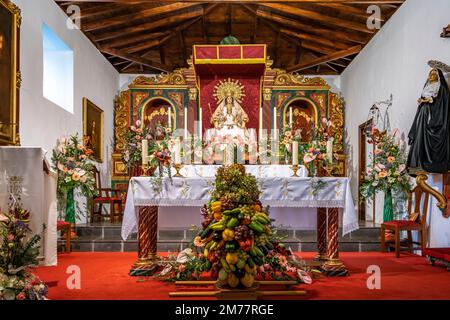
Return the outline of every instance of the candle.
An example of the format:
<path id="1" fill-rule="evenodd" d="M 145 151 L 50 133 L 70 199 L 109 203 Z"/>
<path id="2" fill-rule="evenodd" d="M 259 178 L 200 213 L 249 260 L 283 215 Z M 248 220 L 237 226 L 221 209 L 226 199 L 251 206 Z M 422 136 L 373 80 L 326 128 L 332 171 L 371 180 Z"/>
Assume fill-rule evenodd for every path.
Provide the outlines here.
<path id="1" fill-rule="evenodd" d="M 291 106 L 289 109 L 289 125 L 292 130 L 293 118 L 293 111 Z"/>
<path id="2" fill-rule="evenodd" d="M 298 165 L 299 161 L 299 155 L 298 153 L 299 145 L 298 141 L 293 141 L 292 144 L 292 165 Z"/>
<path id="3" fill-rule="evenodd" d="M 274 119 L 273 128 L 273 138 L 275 141 L 276 136 L 277 126 L 277 120 L 276 109 L 274 106 L 273 111 L 273 121 Z"/>
<path id="4" fill-rule="evenodd" d="M 200 108 L 199 111 L 199 135 L 201 141 L 202 139 L 202 108 Z"/>
<path id="5" fill-rule="evenodd" d="M 260 141 L 262 137 L 263 123 L 263 110 L 261 106 L 259 109 L 259 139 Z"/>
<path id="6" fill-rule="evenodd" d="M 176 138 L 175 141 L 174 153 L 175 157 L 174 158 L 175 164 L 181 164 L 181 145 L 180 138 Z"/>
<path id="7" fill-rule="evenodd" d="M 184 118 L 184 136 L 185 144 L 188 136 L 188 109 L 189 108 L 185 107 Z"/>
<path id="8" fill-rule="evenodd" d="M 327 142 L 326 149 L 327 157 L 327 161 L 330 163 L 332 163 L 333 159 L 333 144 L 334 138 L 329 138 Z"/>
<path id="9" fill-rule="evenodd" d="M 148 141 L 149 140 L 145 139 L 143 140 L 142 141 L 142 164 L 147 164 L 148 158 Z"/>
<path id="10" fill-rule="evenodd" d="M 171 128 L 172 128 L 172 115 L 171 108 L 169 105 L 168 112 L 168 127 Z"/>

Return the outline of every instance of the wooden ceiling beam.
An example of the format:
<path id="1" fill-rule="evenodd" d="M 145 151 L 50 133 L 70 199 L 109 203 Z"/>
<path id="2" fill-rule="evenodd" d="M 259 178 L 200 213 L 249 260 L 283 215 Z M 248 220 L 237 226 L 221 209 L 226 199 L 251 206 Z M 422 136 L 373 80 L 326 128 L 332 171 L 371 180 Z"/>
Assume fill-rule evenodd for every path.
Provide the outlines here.
<path id="1" fill-rule="evenodd" d="M 172 37 L 176 35 L 179 31 L 183 31 L 185 30 L 202 19 L 207 15 L 215 8 L 219 5 L 217 4 L 212 4 L 214 5 L 210 5 L 205 9 L 201 9 L 203 10 L 203 14 L 191 20 L 181 24 L 177 26 L 170 31 L 168 36 L 161 40 L 161 44 L 168 40 Z"/>
<path id="2" fill-rule="evenodd" d="M 255 14 L 254 19 L 253 32 L 252 36 L 251 40 L 252 38 L 252 43 L 256 43 L 258 28 L 258 16 L 256 15 Z"/>
<path id="3" fill-rule="evenodd" d="M 232 35 L 232 31 L 233 17 L 233 8 L 231 4 L 228 4 L 227 13 L 227 35 L 230 36 Z"/>
<path id="4" fill-rule="evenodd" d="M 304 31 L 307 30 L 309 33 L 318 37 L 321 37 L 333 40 L 338 40 L 351 42 L 361 44 L 366 44 L 370 39 L 367 35 L 362 36 L 357 33 L 348 33 L 341 30 L 330 29 L 322 28 L 316 26 L 312 27 L 310 25 L 303 23 L 298 20 L 294 20 L 274 13 L 259 9 L 258 8 L 257 13 L 258 17 L 270 20 L 284 26 Z"/>
<path id="5" fill-rule="evenodd" d="M 287 71 L 290 72 L 294 72 L 299 71 L 313 67 L 323 64 L 345 57 L 358 53 L 362 50 L 362 46 L 358 45 L 345 50 L 338 51 L 334 53 L 314 59 L 288 68 Z"/>
<path id="6" fill-rule="evenodd" d="M 81 8 L 80 13 L 80 18 L 83 19 L 92 17 L 98 15 L 104 14 L 108 15 L 113 14 L 117 11 L 126 8 L 126 6 L 119 4 L 115 3 L 112 3 L 108 4 L 101 4 L 93 7 L 87 8 Z"/>
<path id="7" fill-rule="evenodd" d="M 105 45 L 109 47 L 116 48 L 120 48 L 127 47 L 134 44 L 156 39 L 161 38 L 163 38 L 169 34 L 169 30 L 165 32 L 161 32 L 149 33 L 142 34 L 135 36 L 131 36 L 126 38 L 108 41 Z"/>
<path id="8" fill-rule="evenodd" d="M 166 64 L 165 55 L 164 46 L 160 45 L 159 45 L 158 49 L 160 57 L 160 60 L 161 64 Z"/>
<path id="9" fill-rule="evenodd" d="M 300 39 L 301 40 L 307 40 L 315 42 L 319 44 L 333 48 L 341 49 L 345 49 L 349 46 L 341 42 L 329 40 L 330 39 L 322 38 L 303 33 L 295 32 L 291 30 L 281 28 L 280 31 L 284 33 Z"/>
<path id="10" fill-rule="evenodd" d="M 127 53 L 127 52 L 120 50 L 110 48 L 106 48 L 100 47 L 99 50 L 103 53 L 104 53 L 117 57 L 139 64 L 141 64 L 160 71 L 165 72 L 169 72 L 173 69 L 169 66 L 137 55 Z"/>
<path id="11" fill-rule="evenodd" d="M 186 47 L 183 34 L 183 30 L 179 30 L 178 33 L 180 47 L 181 53 L 180 58 L 181 56 L 181 61 L 180 65 L 183 66 L 186 62 L 187 58 L 186 57 Z"/>
<path id="12" fill-rule="evenodd" d="M 120 30 L 98 33 L 92 33 L 93 37 L 96 41 L 102 41 L 121 37 L 125 37 L 131 34 L 141 32 L 148 32 L 154 29 L 162 27 L 179 22 L 190 19 L 200 17 L 203 15 L 204 11 L 203 9 L 199 9 L 194 11 L 183 13 L 154 21 L 149 22 L 122 28 Z"/>
<path id="13" fill-rule="evenodd" d="M 260 7 L 261 6 L 275 10 L 279 11 L 285 14 L 289 14 L 297 16 L 303 18 L 316 21 L 321 24 L 330 25 L 335 27 L 339 27 L 360 32 L 369 34 L 373 34 L 375 30 L 368 29 L 365 23 L 359 23 L 327 15 L 314 11 L 279 3 L 260 3 Z"/>
<path id="14" fill-rule="evenodd" d="M 342 3 L 318 3 L 313 5 L 317 8 L 323 7 L 321 8 L 331 8 L 337 10 L 339 13 L 354 16 L 359 18 L 366 19 L 371 15 L 367 13 L 365 9 L 360 8 L 352 6 L 348 4 Z M 384 21 L 383 17 L 378 21 L 384 22 Z"/>
<path id="15" fill-rule="evenodd" d="M 83 24 L 82 29 L 86 31 L 91 31 L 120 26 L 129 23 L 130 21 L 139 20 L 150 18 L 159 15 L 174 12 L 179 10 L 186 9 L 198 5 L 197 3 L 181 3 L 179 2 L 166 5 L 155 7 L 150 8 L 142 10 L 136 10 L 135 12 L 131 13 L 114 16 L 110 18 L 96 20 L 92 22 Z"/>

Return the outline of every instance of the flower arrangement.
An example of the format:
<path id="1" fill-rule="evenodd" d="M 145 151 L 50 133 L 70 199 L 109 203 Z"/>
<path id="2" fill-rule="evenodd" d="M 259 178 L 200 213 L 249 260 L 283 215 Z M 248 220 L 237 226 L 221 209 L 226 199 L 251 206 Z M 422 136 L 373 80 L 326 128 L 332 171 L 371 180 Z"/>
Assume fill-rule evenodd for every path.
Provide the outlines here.
<path id="1" fill-rule="evenodd" d="M 272 225 L 273 220 L 268 217 L 269 212 L 268 208 L 263 209 L 259 197 L 259 191 L 255 177 L 246 173 L 243 165 L 235 164 L 219 168 L 216 177 L 215 185 L 210 202 L 202 208 L 203 221 L 202 226 L 198 234 L 193 240 L 193 247 L 180 253 L 176 259 L 167 259 L 166 267 L 159 275 L 162 279 L 170 281 L 193 279 L 199 279 L 203 272 L 209 272 L 210 277 L 218 280 L 217 285 L 226 288 L 252 288 L 256 277 L 280 280 L 285 279 L 295 279 L 309 283 L 311 279 L 311 275 L 292 253 L 283 246 Z"/>
<path id="2" fill-rule="evenodd" d="M 411 188 L 410 179 L 406 169 L 406 155 L 405 150 L 401 148 L 399 141 L 397 137 L 398 130 L 394 130 L 392 134 L 384 132 L 382 133 L 376 129 L 372 129 L 372 138 L 368 141 L 375 144 L 374 154 L 371 158 L 371 164 L 368 164 L 367 173 L 360 189 L 361 197 L 370 201 L 370 200 L 377 191 L 389 191 L 393 190 L 402 191 L 409 191 Z"/>
<path id="3" fill-rule="evenodd" d="M 329 139 L 333 138 L 332 133 L 333 123 L 326 118 L 322 118 L 321 125 L 317 127 L 313 125 L 311 129 L 312 134 L 311 137 L 311 141 L 303 146 L 303 163 L 309 167 L 310 175 L 314 176 L 317 170 L 326 166 L 329 160 L 327 156 L 328 149 L 327 144 Z"/>
<path id="4" fill-rule="evenodd" d="M 301 138 L 302 138 L 301 134 L 301 130 L 294 130 L 290 126 L 286 126 L 288 127 L 283 128 L 282 132 L 280 136 L 280 153 L 284 155 L 286 163 L 290 162 L 289 158 L 290 158 L 293 151 L 292 150 L 292 143 L 295 141 L 299 142 L 299 146 L 300 146 Z"/>
<path id="5" fill-rule="evenodd" d="M 146 127 L 141 127 L 142 123 L 140 120 L 137 120 L 135 125 L 130 126 L 124 135 L 124 149 L 122 153 L 122 159 L 129 169 L 142 163 L 142 140 L 151 138 L 149 131 Z"/>
<path id="6" fill-rule="evenodd" d="M 74 135 L 69 138 L 59 138 L 56 148 L 53 149 L 52 156 L 53 169 L 57 172 L 58 176 L 57 186 L 59 203 L 65 195 L 67 195 L 66 218 L 67 222 L 75 223 L 75 212 L 73 195 L 74 189 L 80 189 L 81 193 L 88 198 L 92 197 L 98 193 L 96 186 L 93 170 L 92 157 L 92 150 L 84 146 L 82 141 L 78 137 L 78 135 Z"/>
<path id="7" fill-rule="evenodd" d="M 92 150 L 84 146 L 76 134 L 68 139 L 64 138 L 59 138 L 57 147 L 53 151 L 52 161 L 55 169 L 58 174 L 58 189 L 64 191 L 80 188 L 83 194 L 88 197 L 92 197 L 96 192 L 95 185 L 95 181 L 92 170 L 93 170 L 93 165 L 91 161 Z"/>
<path id="8" fill-rule="evenodd" d="M 159 124 L 157 126 L 157 131 L 163 133 L 163 139 L 159 141 L 154 140 L 150 143 L 149 148 L 149 166 L 152 167 L 158 168 L 159 176 L 162 177 L 164 173 L 164 168 L 167 168 L 168 175 L 171 179 L 171 163 L 172 159 L 170 150 L 175 141 L 171 137 L 171 128 L 166 128 Z"/>
<path id="9" fill-rule="evenodd" d="M 45 299 L 48 291 L 47 286 L 43 283 L 34 275 L 30 271 L 30 267 L 34 266 L 38 264 L 39 247 L 40 235 L 34 235 L 28 239 L 28 234 L 30 230 L 27 223 L 9 214 L 0 214 L 0 300 L 23 300 L 27 299 L 36 300 L 40 300 Z"/>

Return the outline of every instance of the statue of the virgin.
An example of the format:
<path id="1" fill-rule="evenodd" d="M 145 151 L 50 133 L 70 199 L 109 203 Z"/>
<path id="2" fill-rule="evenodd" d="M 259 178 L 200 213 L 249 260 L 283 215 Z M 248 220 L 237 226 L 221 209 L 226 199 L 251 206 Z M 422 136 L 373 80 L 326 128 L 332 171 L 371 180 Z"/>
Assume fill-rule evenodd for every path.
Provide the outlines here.
<path id="1" fill-rule="evenodd" d="M 421 97 L 418 101 L 419 105 L 413 124 L 408 135 L 410 148 L 408 156 L 407 164 L 409 168 L 420 168 L 426 172 L 435 173 L 444 173 L 450 171 L 450 92 L 443 73 L 440 69 L 433 68 L 430 72 L 424 88 Z"/>

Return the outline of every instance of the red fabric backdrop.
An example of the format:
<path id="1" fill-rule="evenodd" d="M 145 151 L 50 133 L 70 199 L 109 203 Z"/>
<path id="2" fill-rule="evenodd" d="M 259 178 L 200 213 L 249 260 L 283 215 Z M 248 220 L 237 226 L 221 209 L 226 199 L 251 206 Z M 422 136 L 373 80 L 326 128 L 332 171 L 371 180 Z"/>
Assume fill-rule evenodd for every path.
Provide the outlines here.
<path id="1" fill-rule="evenodd" d="M 248 77 L 244 76 L 234 76 L 230 74 L 226 76 L 222 75 L 213 77 L 200 77 L 200 104 L 202 107 L 202 120 L 203 134 L 207 128 L 212 128 L 211 119 L 212 114 L 217 107 L 218 102 L 214 96 L 214 89 L 220 80 L 225 80 L 229 78 L 238 80 L 244 87 L 245 96 L 242 100 L 241 105 L 249 117 L 249 121 L 247 124 L 247 128 L 253 128 L 258 129 L 259 117 L 259 111 L 261 95 L 260 89 L 261 85 L 261 81 L 260 76 L 252 76 Z M 209 102 L 211 106 L 210 110 L 208 106 Z"/>

